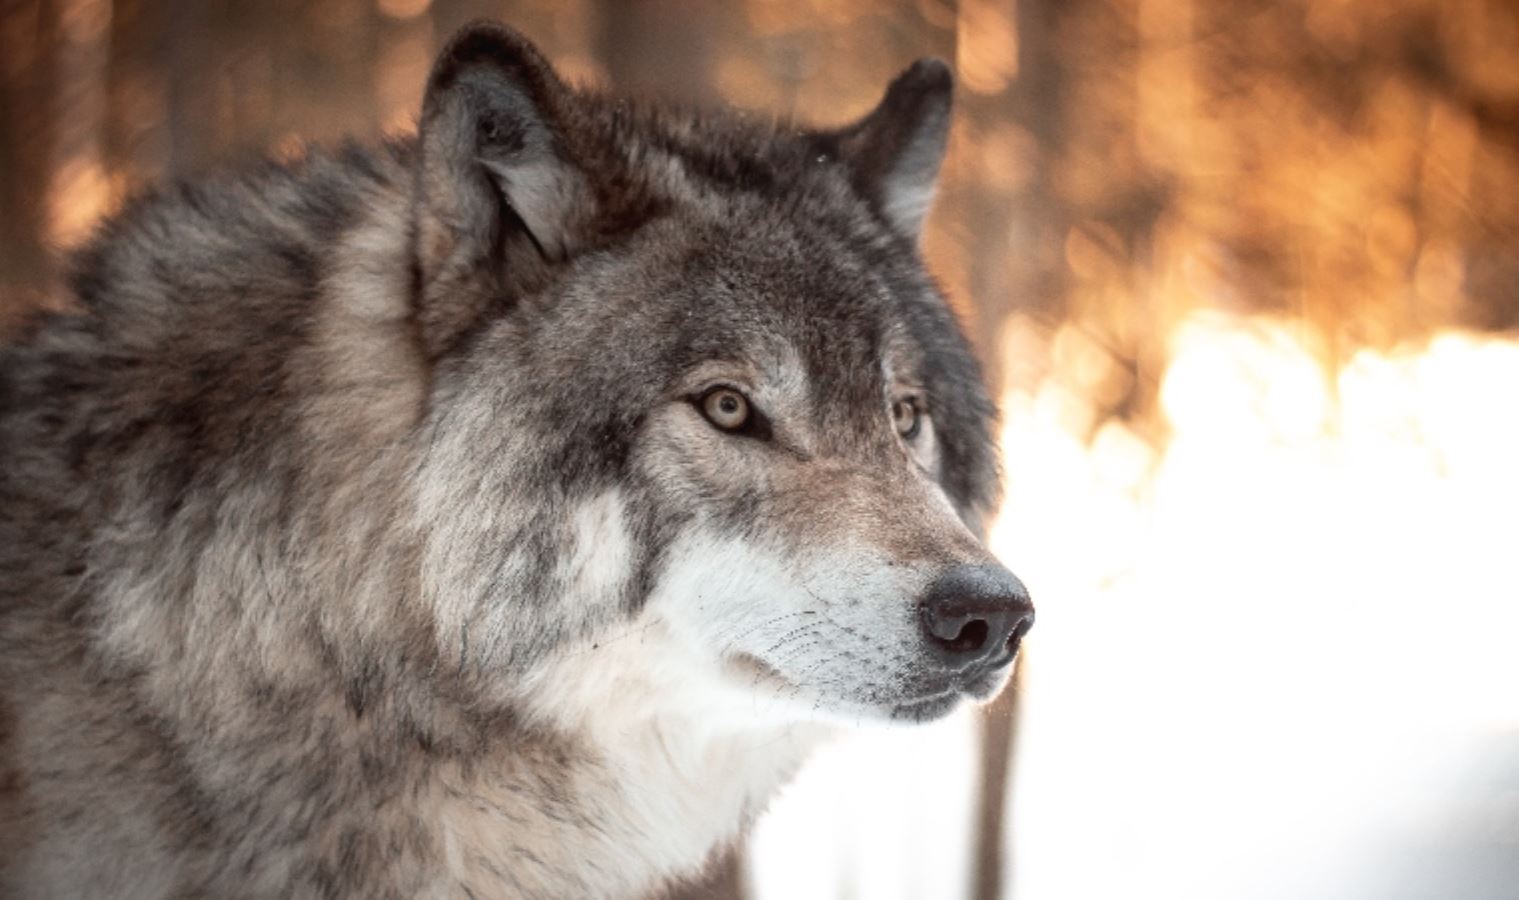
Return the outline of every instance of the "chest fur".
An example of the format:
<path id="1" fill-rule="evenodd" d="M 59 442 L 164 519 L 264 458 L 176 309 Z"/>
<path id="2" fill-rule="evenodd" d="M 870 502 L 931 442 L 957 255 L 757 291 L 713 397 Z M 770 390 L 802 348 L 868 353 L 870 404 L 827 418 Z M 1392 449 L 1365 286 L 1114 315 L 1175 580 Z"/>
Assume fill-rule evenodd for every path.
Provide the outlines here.
<path id="1" fill-rule="evenodd" d="M 659 723 L 652 723 L 614 748 L 582 753 L 542 752 L 515 755 L 498 767 L 443 772 L 437 782 L 435 799 L 447 880 L 480 896 L 635 896 L 647 893 L 666 880 L 695 873 L 715 851 L 737 837 L 799 765 L 811 740 L 799 734 L 744 735 L 698 740 L 674 734 Z"/>

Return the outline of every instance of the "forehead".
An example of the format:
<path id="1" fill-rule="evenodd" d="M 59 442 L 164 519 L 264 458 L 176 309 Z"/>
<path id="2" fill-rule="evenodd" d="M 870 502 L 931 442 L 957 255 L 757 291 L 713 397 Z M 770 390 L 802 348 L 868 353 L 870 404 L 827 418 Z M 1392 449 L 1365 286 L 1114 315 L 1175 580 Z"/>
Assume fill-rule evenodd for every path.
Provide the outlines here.
<path id="1" fill-rule="evenodd" d="M 682 317 L 688 323 L 691 349 L 697 356 L 741 355 L 763 366 L 804 368 L 809 374 L 837 380 L 846 375 L 868 376 L 874 386 L 883 376 L 911 382 L 921 363 L 921 341 L 912 332 L 905 310 L 911 304 L 935 301 L 924 293 L 923 280 L 901 276 L 902 259 L 885 266 L 869 245 L 863 246 L 832 229 L 785 217 L 755 218 L 743 224 L 722 223 L 703 230 L 693 246 L 682 275 Z"/>

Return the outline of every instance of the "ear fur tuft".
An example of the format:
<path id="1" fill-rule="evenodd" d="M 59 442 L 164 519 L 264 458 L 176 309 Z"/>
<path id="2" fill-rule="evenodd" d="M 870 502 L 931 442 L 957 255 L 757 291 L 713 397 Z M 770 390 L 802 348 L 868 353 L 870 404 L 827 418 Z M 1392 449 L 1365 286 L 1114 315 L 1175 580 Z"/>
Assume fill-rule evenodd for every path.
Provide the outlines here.
<path id="1" fill-rule="evenodd" d="M 916 240 L 930 206 L 948 138 L 954 79 L 946 63 L 933 58 L 919 60 L 892 81 L 878 107 L 857 122 L 826 136 L 835 144 L 837 156 L 850 167 L 856 186 L 870 199 L 896 231 Z"/>

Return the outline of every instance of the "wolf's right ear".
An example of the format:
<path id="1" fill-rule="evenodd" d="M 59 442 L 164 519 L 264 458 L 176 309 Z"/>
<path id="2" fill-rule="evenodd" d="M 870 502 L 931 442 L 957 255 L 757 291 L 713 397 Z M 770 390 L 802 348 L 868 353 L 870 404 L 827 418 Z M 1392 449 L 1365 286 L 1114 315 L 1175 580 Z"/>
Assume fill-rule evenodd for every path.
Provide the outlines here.
<path id="1" fill-rule="evenodd" d="M 574 251 L 577 226 L 591 215 L 592 196 L 585 175 L 569 158 L 563 124 L 574 97 L 537 50 L 525 38 L 500 25 L 481 23 L 465 27 L 442 51 L 429 77 L 420 122 L 414 205 L 415 257 L 420 281 L 416 313 L 425 352 L 434 359 L 479 322 L 490 306 L 528 291 Z"/>

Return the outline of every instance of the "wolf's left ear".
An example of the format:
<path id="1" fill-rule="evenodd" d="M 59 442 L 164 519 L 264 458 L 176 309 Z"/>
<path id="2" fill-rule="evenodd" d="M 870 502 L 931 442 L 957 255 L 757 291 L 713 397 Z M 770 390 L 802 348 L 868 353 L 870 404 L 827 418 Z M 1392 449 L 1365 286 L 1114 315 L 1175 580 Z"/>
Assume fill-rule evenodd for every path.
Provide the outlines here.
<path id="1" fill-rule="evenodd" d="M 420 123 L 414 208 L 415 250 L 420 283 L 417 316 L 425 351 L 435 358 L 480 321 L 491 304 L 513 299 L 542 281 L 551 267 L 573 253 L 578 226 L 591 216 L 593 201 L 587 178 L 569 157 L 564 123 L 575 98 L 536 49 L 521 35 L 499 25 L 483 23 L 466 27 L 444 48 L 429 77 Z"/>
<path id="2" fill-rule="evenodd" d="M 932 58 L 918 61 L 892 81 L 879 105 L 857 123 L 821 136 L 832 145 L 835 155 L 850 167 L 855 184 L 899 233 L 916 240 L 930 205 L 947 142 L 952 102 L 953 78 L 946 63 Z"/>

